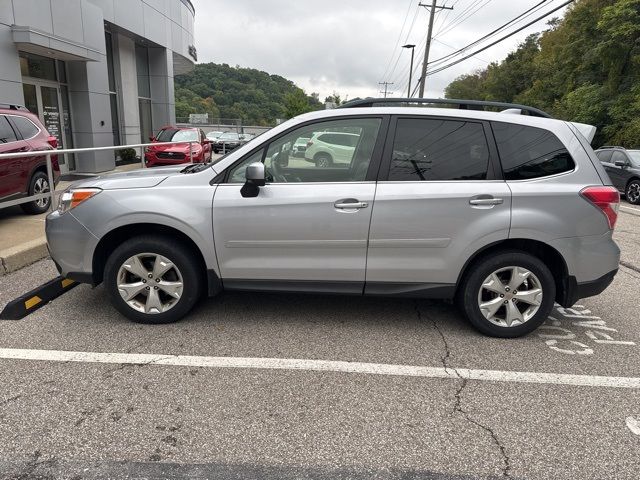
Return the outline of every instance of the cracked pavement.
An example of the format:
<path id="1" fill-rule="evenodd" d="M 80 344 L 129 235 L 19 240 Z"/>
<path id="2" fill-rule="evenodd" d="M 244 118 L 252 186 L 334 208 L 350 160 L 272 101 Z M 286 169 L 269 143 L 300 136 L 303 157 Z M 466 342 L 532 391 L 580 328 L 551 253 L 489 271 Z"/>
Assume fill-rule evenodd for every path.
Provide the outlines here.
<path id="1" fill-rule="evenodd" d="M 637 479 L 640 468 L 640 438 L 628 425 L 628 419 L 640 418 L 640 392 L 636 389 L 467 380 L 460 376 L 464 369 L 476 369 L 640 378 L 640 318 L 637 304 L 640 276 L 640 216 L 621 213 L 616 237 L 622 249 L 623 266 L 609 290 L 597 297 L 584 300 L 572 310 L 555 309 L 546 327 L 523 339 L 505 340 L 483 337 L 470 327 L 450 303 L 422 300 L 231 293 L 203 302 L 188 319 L 175 325 L 145 326 L 127 322 L 110 307 L 103 289 L 79 286 L 23 320 L 0 322 L 0 348 L 153 354 L 153 360 L 134 364 L 113 364 L 0 359 L 0 479 L 40 478 L 264 479 L 469 479 L 473 478 L 562 479 Z M 153 364 L 172 355 L 255 357 L 330 360 L 439 367 L 456 374 L 448 378 L 436 378 L 305 371 L 185 367 Z M 56 275 L 52 263 L 45 260 L 0 279 L 0 305 Z"/>

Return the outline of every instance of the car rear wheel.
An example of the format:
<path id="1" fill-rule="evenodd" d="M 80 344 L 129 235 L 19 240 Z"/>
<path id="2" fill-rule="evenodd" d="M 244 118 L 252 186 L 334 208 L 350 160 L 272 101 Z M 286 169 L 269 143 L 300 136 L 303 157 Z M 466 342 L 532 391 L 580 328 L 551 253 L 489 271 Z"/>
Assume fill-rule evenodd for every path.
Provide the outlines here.
<path id="1" fill-rule="evenodd" d="M 28 194 L 29 196 L 38 195 L 50 192 L 51 189 L 49 180 L 47 174 L 41 171 L 37 171 L 31 179 Z M 44 213 L 49 209 L 51 200 L 50 198 L 45 198 L 24 204 L 22 204 L 22 208 L 26 213 L 35 215 Z"/>
<path id="2" fill-rule="evenodd" d="M 636 205 L 640 204 L 640 180 L 632 180 L 627 186 L 625 193 L 626 198 L 629 203 Z"/>
<path id="3" fill-rule="evenodd" d="M 333 160 L 331 156 L 327 154 L 319 154 L 315 156 L 315 158 L 316 166 L 320 168 L 326 168 L 331 166 L 333 162 Z"/>
<path id="4" fill-rule="evenodd" d="M 554 279 L 548 267 L 538 258 L 520 251 L 508 251 L 487 256 L 474 264 L 461 286 L 461 306 L 468 319 L 478 330 L 487 335 L 496 337 L 511 338 L 522 336 L 531 332 L 541 325 L 548 317 L 554 305 L 556 289 Z"/>
<path id="5" fill-rule="evenodd" d="M 142 236 L 130 239 L 122 244 L 110 255 L 105 266 L 105 285 L 115 308 L 126 317 L 135 322 L 149 324 L 162 324 L 176 322 L 189 312 L 200 298 L 204 282 L 196 259 L 184 245 L 162 237 Z"/>

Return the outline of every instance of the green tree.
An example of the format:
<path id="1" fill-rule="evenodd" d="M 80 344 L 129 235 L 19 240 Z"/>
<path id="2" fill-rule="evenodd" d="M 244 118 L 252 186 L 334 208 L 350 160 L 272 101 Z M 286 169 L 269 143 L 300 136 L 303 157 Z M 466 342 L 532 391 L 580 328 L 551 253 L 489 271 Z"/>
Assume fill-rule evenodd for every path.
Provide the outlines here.
<path id="1" fill-rule="evenodd" d="M 297 89 L 294 91 L 286 94 L 284 100 L 285 115 L 288 119 L 304 113 L 308 112 L 312 110 L 309 99 L 301 89 Z"/>

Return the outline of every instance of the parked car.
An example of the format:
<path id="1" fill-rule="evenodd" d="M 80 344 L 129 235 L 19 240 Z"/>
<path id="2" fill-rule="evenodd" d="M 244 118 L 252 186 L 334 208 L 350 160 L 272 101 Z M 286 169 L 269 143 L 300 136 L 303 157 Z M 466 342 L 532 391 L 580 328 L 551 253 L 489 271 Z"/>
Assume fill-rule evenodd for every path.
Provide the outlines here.
<path id="1" fill-rule="evenodd" d="M 213 142 L 221 135 L 225 132 L 219 131 L 211 131 L 206 134 L 206 138 Z"/>
<path id="2" fill-rule="evenodd" d="M 306 160 L 312 162 L 318 167 L 325 168 L 333 166 L 347 165 L 351 162 L 355 149 L 360 138 L 359 134 L 340 132 L 323 131 L 314 134 L 307 143 L 304 155 Z"/>
<path id="3" fill-rule="evenodd" d="M 24 107 L 13 105 L 0 105 L 0 154 L 34 152 L 34 155 L 24 158 L 0 159 L 0 202 L 50 192 L 51 186 L 47 172 L 46 157 L 41 155 L 42 152 L 57 149 L 57 138 L 50 135 L 37 117 Z M 28 214 L 40 214 L 46 212 L 50 205 L 50 199 L 46 198 L 22 204 L 21 208 Z M 51 155 L 54 183 L 58 181 L 60 172 L 57 155 Z"/>
<path id="4" fill-rule="evenodd" d="M 223 152 L 228 152 L 233 150 L 237 148 L 241 145 L 242 141 L 239 134 L 234 132 L 225 132 L 217 138 L 213 145 L 213 151 L 217 154 Z"/>
<path id="5" fill-rule="evenodd" d="M 300 137 L 294 142 L 293 146 L 292 155 L 299 158 L 305 158 L 305 153 L 307 146 L 308 141 L 309 143 L 310 138 L 306 137 Z"/>
<path id="6" fill-rule="evenodd" d="M 242 142 L 244 143 L 248 142 L 252 140 L 256 137 L 256 135 L 249 133 L 244 133 L 239 135 Z"/>
<path id="7" fill-rule="evenodd" d="M 62 275 L 94 286 L 103 282 L 115 308 L 135 322 L 170 323 L 188 314 L 203 293 L 213 296 L 224 290 L 280 291 L 454 299 L 471 323 L 484 334 L 514 338 L 532 331 L 547 319 L 556 302 L 568 308 L 581 298 L 599 294 L 611 283 L 618 268 L 620 251 L 612 238 L 620 196 L 589 144 L 595 128 L 549 118 L 515 114 L 482 111 L 385 106 L 336 109 L 307 113 L 281 124 L 213 164 L 129 172 L 84 180 L 71 186 L 62 196 L 58 210 L 47 217 L 46 232 L 51 255 Z M 340 168 L 319 168 L 306 162 L 289 162 L 294 142 L 319 132 L 356 131 L 349 163 Z"/>
<path id="8" fill-rule="evenodd" d="M 197 128 L 168 126 L 162 128 L 155 136 L 150 138 L 151 142 L 155 143 L 172 142 L 185 142 L 192 141 L 192 144 L 185 143 L 181 143 L 170 145 L 163 145 L 151 146 L 146 149 L 145 156 L 145 163 L 147 167 L 174 165 L 178 164 L 189 163 L 192 159 L 194 163 L 202 163 L 211 161 L 212 149 L 210 140 L 207 139 L 203 131 Z"/>
<path id="9" fill-rule="evenodd" d="M 628 150 L 622 147 L 613 147 L 607 146 L 596 150 L 596 154 L 609 175 L 613 184 L 620 192 L 624 194 L 628 202 L 635 205 L 640 204 L 640 150 Z"/>

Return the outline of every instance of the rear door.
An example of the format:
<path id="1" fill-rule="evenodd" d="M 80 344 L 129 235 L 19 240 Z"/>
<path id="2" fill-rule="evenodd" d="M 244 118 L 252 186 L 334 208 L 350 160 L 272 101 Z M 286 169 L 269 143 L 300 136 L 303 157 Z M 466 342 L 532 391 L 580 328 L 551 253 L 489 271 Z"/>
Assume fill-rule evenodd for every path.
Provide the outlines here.
<path id="1" fill-rule="evenodd" d="M 386 145 L 373 210 L 369 242 L 365 293 L 375 294 L 394 293 L 414 294 L 424 296 L 446 296 L 452 292 L 466 259 L 486 245 L 509 237 L 511 191 L 500 177 L 497 158 L 488 123 L 483 121 L 422 116 L 416 117 L 400 116 L 393 119 Z"/>
<path id="2" fill-rule="evenodd" d="M 28 172 L 29 159 L 23 158 L 12 159 L 0 159 L 0 198 L 5 197 L 26 191 L 26 182 L 22 181 L 25 175 L 25 168 Z M 0 154 L 17 153 L 25 152 L 29 150 L 29 146 L 27 142 L 21 139 L 19 132 L 16 132 L 6 116 L 0 114 Z"/>
<path id="3" fill-rule="evenodd" d="M 251 152 L 237 163 L 227 169 L 226 177 L 216 190 L 213 202 L 214 240 L 224 288 L 246 289 L 362 293 L 364 287 L 367 243 L 373 201 L 376 187 L 375 178 L 382 148 L 383 117 L 346 117 L 346 118 L 306 124 L 296 128 Z M 292 146 L 301 138 L 309 138 L 315 129 L 337 130 L 346 128 L 360 132 L 358 145 L 345 167 L 320 167 L 292 155 Z M 264 162 L 267 174 L 267 184 L 260 188 L 257 197 L 243 197 L 241 193 L 246 167 L 253 162 Z"/>

